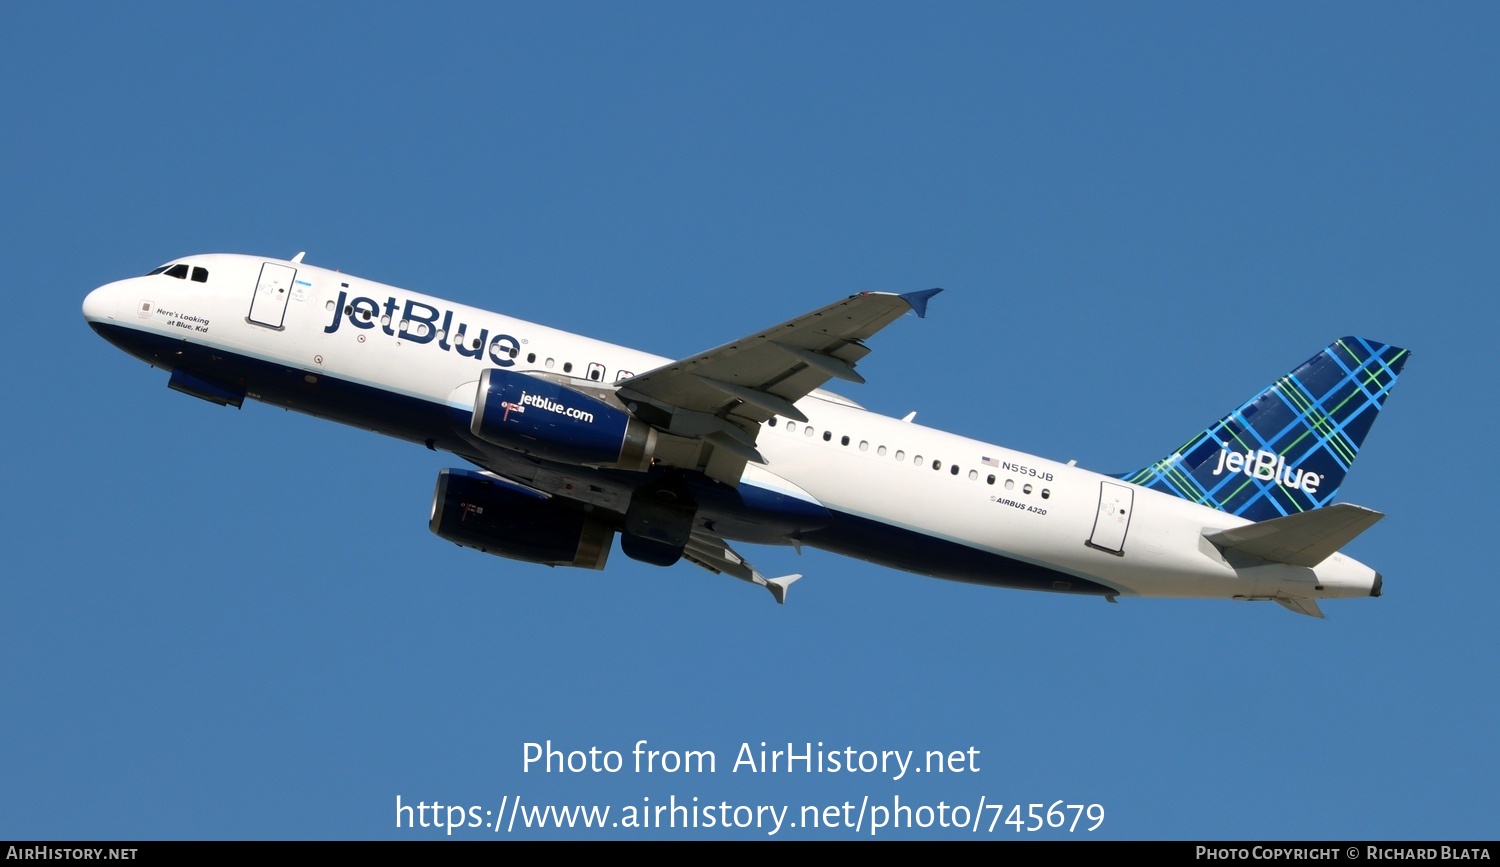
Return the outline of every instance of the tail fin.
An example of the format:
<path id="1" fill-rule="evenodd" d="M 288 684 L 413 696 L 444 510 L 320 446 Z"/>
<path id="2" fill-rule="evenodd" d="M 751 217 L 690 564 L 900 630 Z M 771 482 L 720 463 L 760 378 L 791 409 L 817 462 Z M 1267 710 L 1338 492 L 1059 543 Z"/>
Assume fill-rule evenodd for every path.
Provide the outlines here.
<path id="1" fill-rule="evenodd" d="M 1137 472 L 1121 475 L 1126 481 L 1165 492 L 1258 522 L 1330 504 L 1410 354 L 1407 350 L 1356 337 L 1341 338 L 1165 458 Z"/>

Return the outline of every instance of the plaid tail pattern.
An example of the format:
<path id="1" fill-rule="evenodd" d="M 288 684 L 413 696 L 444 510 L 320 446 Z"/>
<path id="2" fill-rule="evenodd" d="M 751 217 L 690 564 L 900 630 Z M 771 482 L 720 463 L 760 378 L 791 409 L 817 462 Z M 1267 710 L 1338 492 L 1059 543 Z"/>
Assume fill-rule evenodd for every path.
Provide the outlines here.
<path id="1" fill-rule="evenodd" d="M 1256 521 L 1264 520 L 1329 505 L 1408 358 L 1408 350 L 1356 337 L 1343 337 L 1162 460 L 1120 478 Z"/>

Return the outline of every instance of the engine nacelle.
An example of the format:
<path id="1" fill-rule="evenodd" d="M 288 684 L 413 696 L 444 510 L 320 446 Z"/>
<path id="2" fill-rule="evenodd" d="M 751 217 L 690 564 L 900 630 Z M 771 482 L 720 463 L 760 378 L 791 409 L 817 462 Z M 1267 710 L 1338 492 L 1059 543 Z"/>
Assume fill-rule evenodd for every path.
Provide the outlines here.
<path id="1" fill-rule="evenodd" d="M 483 474 L 447 468 L 439 473 L 432 506 L 430 529 L 441 538 L 491 554 L 546 565 L 603 569 L 613 541 L 614 529 L 571 501 L 546 496 Z"/>
<path id="2" fill-rule="evenodd" d="M 245 387 L 196 376 L 181 368 L 174 368 L 168 382 L 168 388 L 220 405 L 240 408 L 247 393 Z"/>
<path id="3" fill-rule="evenodd" d="M 646 471 L 656 447 L 656 430 L 622 409 L 559 383 L 512 371 L 494 368 L 482 372 L 470 428 L 474 435 L 490 443 L 553 460 L 584 465 L 614 467 L 636 471 Z"/>

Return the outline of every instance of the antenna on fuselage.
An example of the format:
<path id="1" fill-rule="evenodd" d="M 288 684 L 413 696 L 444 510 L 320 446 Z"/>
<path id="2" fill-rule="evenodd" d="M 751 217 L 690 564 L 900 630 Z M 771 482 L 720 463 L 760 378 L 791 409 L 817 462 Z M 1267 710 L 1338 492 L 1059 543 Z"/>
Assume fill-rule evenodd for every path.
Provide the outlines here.
<path id="1" fill-rule="evenodd" d="M 290 262 L 297 264 L 301 264 L 305 255 L 305 251 L 297 253 L 294 257 L 291 258 Z"/>

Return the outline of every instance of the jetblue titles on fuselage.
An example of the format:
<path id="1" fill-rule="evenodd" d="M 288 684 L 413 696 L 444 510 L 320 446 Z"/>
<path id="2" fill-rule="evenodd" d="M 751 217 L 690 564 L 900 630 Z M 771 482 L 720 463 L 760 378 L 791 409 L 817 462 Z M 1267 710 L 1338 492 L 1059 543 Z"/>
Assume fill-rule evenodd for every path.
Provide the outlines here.
<path id="1" fill-rule="evenodd" d="M 675 361 L 305 264 L 300 254 L 289 261 L 227 255 L 195 257 L 95 289 L 83 303 L 86 319 L 106 340 L 170 373 L 170 388 L 217 404 L 237 406 L 247 397 L 386 433 L 459 455 L 486 471 L 444 470 L 434 491 L 430 527 L 441 538 L 497 556 L 554 566 L 603 569 L 616 538 L 623 555 L 662 567 L 682 560 L 768 589 L 780 603 L 797 575 L 767 578 L 731 547 L 731 542 L 811 546 L 922 574 L 976 583 L 1086 595 L 1274 600 L 1291 610 L 1320 617 L 1317 599 L 1381 595 L 1381 575 L 1337 551 L 1381 517 L 1375 510 L 1330 502 L 1406 361 L 1406 349 L 1359 338 L 1341 338 L 1187 442 L 1191 445 L 1132 474 L 1104 475 L 870 412 L 821 388 L 832 378 L 863 383 L 855 366 L 869 351 L 864 341 L 910 312 L 923 315 L 934 292 L 861 292 L 767 329 Z"/>
<path id="2" fill-rule="evenodd" d="M 488 329 L 480 329 L 477 334 L 470 333 L 468 324 L 460 323 L 454 328 L 454 312 L 413 300 L 406 300 L 404 304 L 394 297 L 388 297 L 383 305 L 371 298 L 359 296 L 350 299 L 348 291 L 341 291 L 334 307 L 332 321 L 322 329 L 325 334 L 337 333 L 346 317 L 353 327 L 365 330 L 378 329 L 388 336 L 420 344 L 435 343 L 440 349 L 478 360 L 485 359 L 499 367 L 513 367 L 521 342 L 509 334 L 498 334 L 490 340 Z"/>

